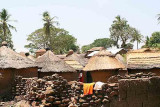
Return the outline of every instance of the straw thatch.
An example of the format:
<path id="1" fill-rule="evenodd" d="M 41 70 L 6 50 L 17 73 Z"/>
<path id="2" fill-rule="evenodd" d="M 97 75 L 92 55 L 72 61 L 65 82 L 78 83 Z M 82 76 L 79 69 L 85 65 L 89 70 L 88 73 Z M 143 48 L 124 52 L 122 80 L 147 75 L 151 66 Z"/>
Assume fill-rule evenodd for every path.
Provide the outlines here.
<path id="1" fill-rule="evenodd" d="M 96 51 L 100 51 L 106 49 L 103 47 L 94 47 L 89 50 L 87 51 L 89 52 Z"/>
<path id="2" fill-rule="evenodd" d="M 33 61 L 37 60 L 36 59 L 33 55 L 30 55 L 26 57 L 30 59 Z"/>
<path id="3" fill-rule="evenodd" d="M 36 63 L 38 66 L 39 67 L 43 69 L 40 69 L 40 72 L 75 72 L 75 69 L 74 69 L 67 64 L 61 59 L 59 58 L 55 55 L 49 50 L 50 51 L 48 51 L 44 54 L 38 58 L 37 57 Z"/>
<path id="4" fill-rule="evenodd" d="M 87 60 L 84 56 L 84 54 L 80 55 L 82 54 L 73 53 L 68 55 L 66 55 L 68 56 L 64 59 L 67 64 L 69 64 L 69 65 L 77 70 L 82 70 L 85 65 L 87 64 Z"/>
<path id="5" fill-rule="evenodd" d="M 25 52 L 20 52 L 19 54 L 22 56 L 26 57 Z"/>
<path id="6" fill-rule="evenodd" d="M 55 55 L 61 59 L 65 59 L 66 57 L 65 53 L 64 55 Z"/>
<path id="7" fill-rule="evenodd" d="M 116 69 L 120 69 L 124 68 L 124 65 L 117 60 L 114 55 L 109 52 L 110 51 L 103 50 L 101 51 L 89 59 L 88 63 L 83 70 L 85 71 L 89 71 L 104 70 L 109 70 Z"/>
<path id="8" fill-rule="evenodd" d="M 156 68 L 160 68 L 160 52 L 157 50 L 145 48 L 143 49 L 142 49 L 131 51 L 127 54 L 127 68 L 130 69 L 149 69 Z"/>
<path id="9" fill-rule="evenodd" d="M 22 56 L 11 49 L 6 47 L 7 46 L 2 46 L 0 49 L 0 68 L 4 69 L 5 68 L 12 68 L 19 69 L 23 68 L 36 67 L 36 64 L 35 66 L 34 62 L 27 58 Z"/>

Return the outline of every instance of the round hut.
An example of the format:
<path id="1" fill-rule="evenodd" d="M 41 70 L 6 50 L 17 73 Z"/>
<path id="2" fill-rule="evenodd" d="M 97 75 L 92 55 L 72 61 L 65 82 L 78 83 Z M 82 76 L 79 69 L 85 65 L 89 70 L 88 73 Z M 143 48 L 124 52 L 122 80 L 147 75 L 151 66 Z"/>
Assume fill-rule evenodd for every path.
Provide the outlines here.
<path id="1" fill-rule="evenodd" d="M 99 52 L 89 59 L 88 63 L 83 70 L 85 71 L 86 77 L 86 82 L 96 82 L 98 81 L 107 82 L 108 78 L 109 78 L 114 75 L 117 75 L 118 74 L 118 70 L 124 68 L 124 65 L 118 61 L 115 57 L 115 55 L 111 54 L 109 51 L 103 50 Z"/>
<path id="2" fill-rule="evenodd" d="M 41 56 L 37 58 L 36 63 L 37 64 L 39 68 L 38 73 L 38 77 L 50 76 L 51 75 L 55 73 L 56 73 L 62 76 L 69 81 L 76 80 L 77 80 L 78 76 L 78 74 L 75 69 L 71 67 L 66 63 L 64 63 L 66 62 L 55 55 L 50 50 L 49 49 L 46 53 Z"/>
<path id="3" fill-rule="evenodd" d="M 66 56 L 66 58 L 64 58 L 65 62 L 69 65 L 74 68 L 78 71 L 82 71 L 83 70 L 83 66 L 84 68 L 87 63 L 87 59 L 83 56 L 79 54 L 73 52 L 73 50 L 70 50 Z"/>
<path id="4" fill-rule="evenodd" d="M 160 76 L 160 51 L 157 49 L 141 48 L 143 49 L 133 50 L 127 53 L 127 66 L 128 72 L 129 74 L 142 72 L 147 73 L 151 72 L 156 74 Z"/>
<path id="5" fill-rule="evenodd" d="M 38 75 L 37 71 L 38 69 L 38 68 L 33 61 L 27 58 L 22 56 L 6 46 L 8 45 L 6 43 L 5 45 L 3 41 L 2 47 L 0 49 L 0 72 L 3 76 L 2 81 L 0 81 L 0 95 L 5 94 L 10 92 L 13 81 L 16 75 L 20 75 L 27 78 L 33 77 L 37 77 Z"/>

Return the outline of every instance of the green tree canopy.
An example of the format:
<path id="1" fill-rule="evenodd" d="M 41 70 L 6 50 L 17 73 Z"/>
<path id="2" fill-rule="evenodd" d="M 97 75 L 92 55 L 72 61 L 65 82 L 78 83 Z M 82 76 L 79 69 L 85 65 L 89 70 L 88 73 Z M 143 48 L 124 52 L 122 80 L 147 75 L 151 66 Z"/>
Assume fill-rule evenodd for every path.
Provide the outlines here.
<path id="1" fill-rule="evenodd" d="M 151 37 L 149 39 L 148 35 L 145 42 L 145 45 L 142 47 L 149 47 L 156 48 L 160 48 L 160 32 L 153 32 Z"/>
<path id="2" fill-rule="evenodd" d="M 126 22 L 129 22 L 125 19 L 120 17 L 121 16 L 116 16 L 115 21 L 114 19 L 113 23 L 110 28 L 110 38 L 114 41 L 115 41 L 117 48 L 122 47 L 120 48 L 125 48 L 127 44 L 127 42 L 132 42 L 137 41 L 137 46 L 138 48 L 138 43 L 140 43 L 142 39 L 142 36 L 139 32 L 139 31 L 132 27 Z M 119 47 L 119 43 L 121 43 L 121 44 Z"/>
<path id="3" fill-rule="evenodd" d="M 8 22 L 12 21 L 10 19 L 11 16 L 6 9 L 2 9 L 2 11 L 0 13 L 0 42 L 5 41 L 7 42 L 9 47 L 12 48 L 13 48 L 12 35 L 10 29 L 15 30 L 16 32 L 16 28 L 10 24 Z"/>
<path id="4" fill-rule="evenodd" d="M 34 52 L 38 49 L 45 48 L 51 48 L 55 53 L 56 54 L 62 54 L 67 52 L 71 49 L 75 51 L 77 51 L 79 47 L 76 44 L 77 39 L 73 37 L 73 36 L 69 34 L 69 32 L 63 29 L 57 28 L 52 29 L 50 33 L 51 39 L 52 37 L 52 41 L 51 43 L 49 42 L 47 37 L 44 33 L 43 28 L 39 29 L 29 35 L 28 36 L 27 41 L 30 43 L 27 45 L 25 45 L 25 48 L 27 48 L 31 51 L 29 52 Z"/>
<path id="5" fill-rule="evenodd" d="M 86 45 L 82 46 L 81 50 L 83 51 L 81 52 L 85 52 L 90 49 L 94 47 L 102 47 L 107 48 L 111 47 L 116 43 L 114 41 L 108 38 L 102 38 L 94 40 L 94 42 L 88 45 Z"/>

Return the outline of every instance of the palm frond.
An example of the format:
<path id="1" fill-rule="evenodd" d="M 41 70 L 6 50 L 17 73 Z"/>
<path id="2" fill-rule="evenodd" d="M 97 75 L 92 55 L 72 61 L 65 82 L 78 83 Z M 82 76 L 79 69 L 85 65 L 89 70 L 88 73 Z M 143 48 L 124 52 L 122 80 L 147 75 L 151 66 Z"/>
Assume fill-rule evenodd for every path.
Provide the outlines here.
<path id="1" fill-rule="evenodd" d="M 10 28 L 16 31 L 17 32 L 16 28 L 13 26 L 9 24 L 8 23 L 9 28 Z"/>

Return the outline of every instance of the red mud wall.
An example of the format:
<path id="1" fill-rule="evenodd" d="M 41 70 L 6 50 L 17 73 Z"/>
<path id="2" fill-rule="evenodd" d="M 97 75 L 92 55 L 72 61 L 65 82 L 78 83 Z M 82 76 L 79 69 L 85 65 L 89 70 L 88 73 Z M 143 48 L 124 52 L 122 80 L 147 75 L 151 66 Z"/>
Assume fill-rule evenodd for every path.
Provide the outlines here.
<path id="1" fill-rule="evenodd" d="M 27 78 L 38 77 L 38 68 L 34 67 L 36 68 L 30 68 L 16 69 L 15 72 L 16 70 L 15 75 L 22 76 L 25 78 Z"/>
<path id="2" fill-rule="evenodd" d="M 119 98 L 116 100 L 112 100 L 110 104 L 110 107 L 160 107 L 160 77 L 151 77 L 153 78 L 133 79 L 125 79 L 119 80 Z"/>
<path id="3" fill-rule="evenodd" d="M 14 80 L 14 70 L 12 69 L 0 69 L 0 73 L 1 73 L 3 77 L 4 78 L 0 79 L 0 95 L 2 96 L 7 94 L 8 95 L 12 94 L 10 93 L 9 93 L 11 89 L 13 80 Z"/>
<path id="4" fill-rule="evenodd" d="M 111 76 L 116 75 L 118 74 L 117 70 L 107 70 L 105 71 L 92 71 L 90 72 L 93 80 L 93 82 L 101 81 L 102 82 L 107 82 L 107 81 Z"/>

